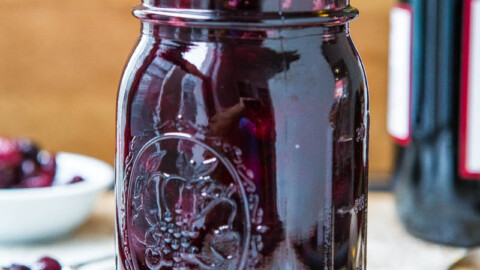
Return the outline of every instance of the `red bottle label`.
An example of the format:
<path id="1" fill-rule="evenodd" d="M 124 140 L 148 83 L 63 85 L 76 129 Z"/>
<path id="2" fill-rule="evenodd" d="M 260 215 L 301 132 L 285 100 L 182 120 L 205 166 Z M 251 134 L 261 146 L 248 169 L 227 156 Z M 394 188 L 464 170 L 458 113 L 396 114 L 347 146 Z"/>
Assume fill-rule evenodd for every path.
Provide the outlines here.
<path id="1" fill-rule="evenodd" d="M 459 170 L 461 177 L 469 179 L 480 179 L 480 0 L 467 0 L 465 7 L 462 59 L 461 84 L 460 124 L 460 134 L 459 155 L 460 159 L 459 166 Z"/>
<path id="2" fill-rule="evenodd" d="M 389 84 L 388 105 L 387 126 L 388 132 L 398 144 L 405 146 L 409 144 L 411 139 L 411 101 L 412 79 L 412 52 L 413 30 L 413 11 L 411 7 L 407 5 L 397 5 L 392 9 L 391 14 L 390 48 L 389 57 Z"/>

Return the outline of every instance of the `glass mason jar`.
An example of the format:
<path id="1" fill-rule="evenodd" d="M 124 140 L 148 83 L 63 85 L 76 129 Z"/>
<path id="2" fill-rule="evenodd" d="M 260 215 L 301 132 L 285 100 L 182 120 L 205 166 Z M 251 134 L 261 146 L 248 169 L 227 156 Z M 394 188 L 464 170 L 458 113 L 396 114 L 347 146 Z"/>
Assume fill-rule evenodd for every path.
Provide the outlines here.
<path id="1" fill-rule="evenodd" d="M 116 169 L 117 235 L 117 269 L 354 269 L 365 269 L 368 136 L 368 92 L 362 64 L 350 37 L 348 23 L 359 14 L 346 0 L 287 0 L 282 3 L 276 0 L 146 0 L 133 11 L 142 23 L 142 31 L 135 49 L 125 69 L 118 96 Z"/>

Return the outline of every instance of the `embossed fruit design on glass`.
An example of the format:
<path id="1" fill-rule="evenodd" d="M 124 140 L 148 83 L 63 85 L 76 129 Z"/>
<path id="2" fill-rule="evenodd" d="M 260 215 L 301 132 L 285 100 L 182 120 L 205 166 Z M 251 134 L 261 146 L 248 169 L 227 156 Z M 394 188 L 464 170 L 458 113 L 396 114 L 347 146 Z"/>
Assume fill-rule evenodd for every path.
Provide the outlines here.
<path id="1" fill-rule="evenodd" d="M 124 72 L 118 96 L 116 172 L 117 220 L 117 269 L 182 269 L 234 270 L 251 269 L 365 269 L 367 181 L 368 112 L 368 93 L 362 65 L 349 34 L 349 21 L 357 17 L 357 10 L 349 6 L 348 0 L 286 0 L 282 2 L 271 0 L 172 0 L 168 1 L 146 0 L 133 11 L 142 23 L 141 35 Z"/>

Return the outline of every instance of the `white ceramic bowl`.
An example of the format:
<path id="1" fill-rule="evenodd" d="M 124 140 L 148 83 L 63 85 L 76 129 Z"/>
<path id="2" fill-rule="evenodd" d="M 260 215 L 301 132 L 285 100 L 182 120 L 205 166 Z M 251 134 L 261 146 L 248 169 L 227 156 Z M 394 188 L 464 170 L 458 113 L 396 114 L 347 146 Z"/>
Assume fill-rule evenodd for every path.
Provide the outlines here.
<path id="1" fill-rule="evenodd" d="M 24 189 L 8 189 L 0 190 L 0 243 L 11 243 L 41 241 L 59 237 L 67 234 L 83 223 L 89 216 L 99 194 L 113 184 L 114 175 L 112 167 L 105 162 L 86 156 L 68 153 L 58 153 L 56 158 L 57 164 L 57 171 L 55 177 L 55 183 L 65 183 L 69 181 L 75 176 L 82 176 L 86 180 L 79 183 L 42 188 Z"/>

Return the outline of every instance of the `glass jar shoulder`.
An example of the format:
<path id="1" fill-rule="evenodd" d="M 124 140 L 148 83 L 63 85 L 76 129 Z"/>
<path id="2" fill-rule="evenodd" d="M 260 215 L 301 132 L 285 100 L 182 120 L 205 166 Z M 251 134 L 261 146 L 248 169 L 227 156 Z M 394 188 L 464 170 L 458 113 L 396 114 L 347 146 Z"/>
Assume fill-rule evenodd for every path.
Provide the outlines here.
<path id="1" fill-rule="evenodd" d="M 194 76 L 205 75 L 205 67 L 214 62 L 224 62 L 224 58 L 230 58 L 232 64 L 248 66 L 257 71 L 261 69 L 267 70 L 272 75 L 289 72 L 309 75 L 308 70 L 313 72 L 329 65 L 328 71 L 324 77 L 315 76 L 318 80 L 328 76 L 328 79 L 347 78 L 356 86 L 365 83 L 364 72 L 356 50 L 347 31 L 343 28 L 338 29 L 325 27 L 263 31 L 227 30 L 184 29 L 180 28 L 176 31 L 169 28 L 165 29 L 153 29 L 151 25 L 141 37 L 131 58 L 126 68 L 120 89 L 121 95 L 124 90 L 135 88 L 131 84 L 137 77 L 154 75 L 165 70 L 158 70 L 154 66 L 163 65 L 167 68 L 172 64 L 181 68 Z M 222 71 L 228 73 L 228 69 Z"/>
<path id="2" fill-rule="evenodd" d="M 163 39 L 147 35 L 143 35 L 125 71 L 119 93 L 119 108 L 127 108 L 119 111 L 140 117 L 136 123 L 147 122 L 153 123 L 158 115 L 160 106 L 174 106 L 181 103 L 181 99 L 186 95 L 190 95 L 198 106 L 202 106 L 204 110 L 222 110 L 237 104 L 239 98 L 251 98 L 256 95 L 261 95 L 262 89 L 267 89 L 270 94 L 282 97 L 287 97 L 281 91 L 291 92 L 293 97 L 321 100 L 325 103 L 334 103 L 338 99 L 347 100 L 356 97 L 366 102 L 363 68 L 359 65 L 356 51 L 347 33 L 301 35 L 294 37 L 283 37 L 281 32 L 277 38 L 267 38 L 270 33 L 256 32 L 242 32 L 236 33 L 231 32 L 226 36 L 219 36 L 215 39 L 184 41 L 173 39 Z M 219 96 L 215 102 L 208 94 Z"/>

